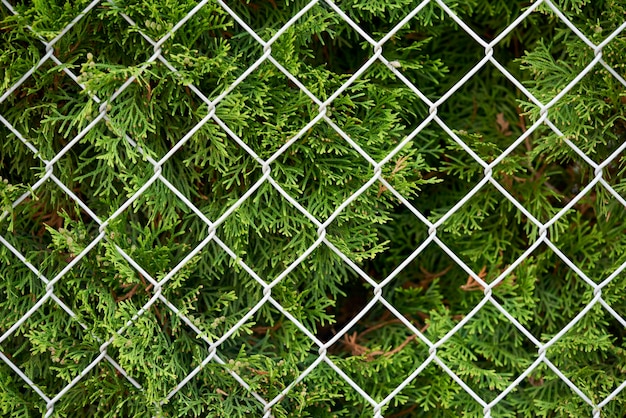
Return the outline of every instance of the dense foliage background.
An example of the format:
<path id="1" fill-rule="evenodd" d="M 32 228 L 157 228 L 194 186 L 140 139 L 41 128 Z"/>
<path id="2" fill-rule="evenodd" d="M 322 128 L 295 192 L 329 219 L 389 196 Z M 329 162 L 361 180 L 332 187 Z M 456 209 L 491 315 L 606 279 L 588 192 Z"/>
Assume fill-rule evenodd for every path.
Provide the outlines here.
<path id="1" fill-rule="evenodd" d="M 554 247 L 542 242 L 493 289 L 493 298 L 540 342 L 548 343 L 595 298 L 593 287 L 618 272 L 600 291 L 608 307 L 597 304 L 546 350 L 546 357 L 596 405 L 625 381 L 624 327 L 626 280 L 618 269 L 626 260 L 625 207 L 601 184 L 585 189 L 596 175 L 593 166 L 563 141 L 568 140 L 603 168 L 602 179 L 626 198 L 625 155 L 619 149 L 626 137 L 626 87 L 599 63 L 548 109 L 548 123 L 539 123 L 541 109 L 489 62 L 437 107 L 437 116 L 481 159 L 490 164 L 521 135 L 533 131 L 493 169 L 493 178 L 540 222 L 545 223 L 573 202 L 544 232 L 489 182 L 448 217 L 447 213 L 485 178 L 485 169 L 437 123 L 432 120 L 382 167 L 382 176 L 406 202 L 378 181 L 336 215 L 337 208 L 375 175 L 373 166 L 331 125 L 335 124 L 376 162 L 383 160 L 429 116 L 429 107 L 387 66 L 377 60 L 330 103 L 326 119 L 311 126 L 271 164 L 271 179 L 322 223 L 332 216 L 325 238 L 376 283 L 394 275 L 383 288 L 382 297 L 433 343 L 446 335 L 485 298 L 482 285 L 452 258 L 452 253 L 489 284 L 545 235 Z M 197 4 L 188 0 L 115 1 L 99 3 L 53 45 L 53 55 L 0 103 L 0 203 L 5 214 L 0 222 L 0 236 L 51 281 L 100 234 L 99 222 L 109 218 L 155 174 L 154 165 L 198 123 L 209 117 L 162 166 L 162 176 L 211 221 L 219 220 L 248 190 L 255 189 L 214 231 L 231 253 L 212 240 L 162 286 L 162 295 L 196 325 L 207 341 L 218 341 L 264 298 L 263 288 L 242 265 L 270 284 L 318 240 L 318 226 L 293 206 L 268 180 L 256 187 L 264 174 L 257 157 L 267 160 L 318 115 L 318 105 L 268 59 L 224 96 L 220 96 L 265 53 L 263 47 L 222 6 L 210 0 L 161 45 L 162 55 L 177 72 L 153 56 L 154 45 Z M 162 180 L 155 180 L 132 204 L 103 227 L 104 238 L 53 284 L 54 295 L 78 315 L 75 320 L 53 300 L 44 282 L 5 245 L 0 245 L 0 334 L 4 334 L 42 298 L 48 298 L 27 320 L 0 342 L 0 352 L 52 398 L 99 356 L 102 343 L 115 336 L 106 353 L 144 388 L 139 391 L 104 359 L 55 403 L 53 416 L 141 417 L 156 416 L 263 416 L 263 406 L 226 371 L 235 371 L 262 399 L 272 400 L 319 357 L 319 347 L 269 301 L 219 344 L 216 352 L 225 364 L 212 360 L 165 404 L 155 407 L 211 352 L 209 344 L 160 300 L 118 332 L 157 293 L 146 275 L 160 281 L 213 232 Z M 327 353 L 334 363 L 379 403 L 429 357 L 429 347 L 379 301 L 355 325 L 343 330 L 374 297 L 374 287 L 323 242 L 271 289 L 271 297 L 324 343 L 342 333 Z M 321 101 L 325 101 L 375 54 L 374 48 L 322 0 L 303 15 L 271 45 L 271 56 Z M 487 403 L 494 399 L 539 358 L 538 347 L 489 301 L 437 349 L 437 357 Z M 432 1 L 383 44 L 382 55 L 431 101 L 436 102 L 485 56 L 485 50 Z M 595 59 L 594 52 L 550 8 L 543 4 L 496 45 L 492 56 L 545 105 Z M 87 5 L 86 1 L 39 0 L 11 2 L 17 14 L 0 4 L 0 94 L 4 94 L 48 53 L 41 40 L 52 41 Z M 373 407 L 324 362 L 271 408 L 275 417 L 373 416 Z M 382 409 L 384 416 L 481 416 L 484 409 L 433 361 Z M 492 417 L 591 416 L 592 408 L 543 362 L 492 409 Z M 619 0 L 562 0 L 553 3 L 597 46 L 624 23 L 626 4 Z M 483 39 L 490 43 L 531 4 L 526 1 L 461 0 L 444 2 Z M 335 4 L 377 41 L 421 3 L 414 0 L 345 0 Z M 269 41 L 308 1 L 236 0 L 225 4 L 264 40 Z M 0 360 L 0 412 L 7 417 L 42 416 L 47 403 L 4 362 Z M 619 76 L 626 77 L 626 31 L 603 46 L 602 58 Z M 603 417 L 625 416 L 626 400 L 622 392 L 602 408 Z M 409 205 L 433 223 L 443 219 L 435 241 L 415 253 L 430 234 Z M 56 157 L 51 173 L 93 212 L 78 205 L 46 172 L 46 163 Z M 564 260 L 569 259 L 591 280 L 588 284 Z M 196 92 L 211 100 L 221 97 L 213 110 Z M 131 75 L 137 78 L 119 94 L 115 93 Z M 95 125 L 59 155 L 94 120 Z M 21 136 L 41 153 L 37 156 L 17 136 Z M 139 272 L 118 248 L 143 268 Z"/>

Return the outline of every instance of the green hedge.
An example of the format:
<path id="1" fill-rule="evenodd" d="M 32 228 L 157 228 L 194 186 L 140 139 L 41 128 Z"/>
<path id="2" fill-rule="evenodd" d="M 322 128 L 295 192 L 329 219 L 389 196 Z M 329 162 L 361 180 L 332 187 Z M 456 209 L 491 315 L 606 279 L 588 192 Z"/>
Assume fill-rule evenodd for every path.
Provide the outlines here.
<path id="1" fill-rule="evenodd" d="M 539 358 L 539 348 L 495 306 L 501 307 L 546 347 L 544 357 L 597 406 L 625 380 L 624 326 L 626 281 L 619 271 L 601 290 L 602 299 L 571 327 L 567 327 L 595 298 L 593 283 L 602 283 L 626 261 L 625 208 L 614 193 L 626 197 L 625 158 L 620 149 L 626 137 L 626 86 L 599 63 L 542 115 L 539 107 L 489 62 L 438 106 L 436 116 L 451 130 L 443 129 L 408 82 L 435 103 L 485 56 L 484 49 L 432 1 L 384 43 L 381 54 L 390 64 L 376 61 L 328 105 L 325 118 L 311 125 L 320 107 L 297 86 L 296 79 L 323 103 L 375 54 L 375 49 L 324 0 L 317 3 L 271 44 L 271 58 L 294 76 L 292 80 L 267 58 L 243 80 L 233 85 L 264 53 L 264 48 L 217 1 L 209 1 L 160 45 L 162 60 L 153 57 L 155 44 L 197 4 L 189 0 L 117 0 L 96 5 L 52 46 L 52 55 L 0 103 L 1 238 L 15 250 L 0 244 L 0 334 L 4 334 L 44 297 L 46 302 L 0 342 L 0 352 L 51 399 L 100 356 L 103 342 L 112 339 L 105 352 L 143 388 L 139 390 L 104 358 L 55 402 L 52 417 L 263 416 L 263 406 L 250 392 L 270 402 L 319 358 L 319 346 L 277 308 L 277 303 L 321 342 L 337 339 L 327 352 L 328 358 L 377 402 L 382 401 L 430 356 L 428 347 L 396 314 L 435 344 L 461 322 L 486 298 L 482 285 L 469 275 L 468 268 L 489 284 L 513 265 L 513 269 L 491 290 L 493 298 L 436 348 L 437 358 L 486 402 L 492 401 Z M 493 57 L 544 105 L 560 93 L 597 55 L 544 3 L 493 48 Z M 42 40 L 51 41 L 89 4 L 85 1 L 40 0 L 0 5 L 0 95 L 13 86 L 48 53 Z M 372 417 L 375 409 L 324 361 L 270 409 L 274 417 Z M 483 416 L 483 408 L 433 360 L 381 410 L 384 416 Z M 491 410 L 491 417 L 590 416 L 594 411 L 543 361 Z M 599 45 L 624 22 L 626 4 L 619 0 L 561 0 L 553 2 L 593 44 Z M 527 1 L 461 0 L 444 2 L 480 37 L 490 43 L 530 5 Z M 341 0 L 335 4 L 376 41 L 383 37 L 421 2 L 414 0 Z M 227 5 L 266 42 L 308 1 L 238 0 Z M 4 362 L 0 361 L 0 412 L 7 417 L 43 416 L 47 403 Z M 523 134 L 528 136 L 493 168 L 492 178 L 547 229 L 540 228 L 489 181 L 450 215 L 450 211 L 485 178 L 485 169 L 457 141 L 461 141 L 489 165 Z M 626 30 L 602 47 L 602 60 L 621 77 L 626 77 Z M 365 153 L 376 162 L 388 158 L 380 174 L 394 190 L 376 181 L 340 211 L 339 206 L 377 174 Z M 352 327 L 345 328 L 374 297 L 374 286 L 390 276 L 381 295 L 397 312 L 377 301 Z M 602 417 L 626 416 L 626 399 L 621 392 L 602 408 Z M 214 341 L 220 341 L 213 358 L 167 402 L 165 397 L 211 353 Z M 149 279 L 160 281 L 199 245 L 205 245 L 156 292 Z M 320 227 L 289 202 L 278 187 L 325 226 L 325 242 L 318 243 Z M 271 289 L 271 300 L 245 318 L 264 297 L 264 288 L 252 275 L 268 283 L 282 276 Z M 98 243 L 47 289 L 46 285 L 96 239 Z M 156 181 L 154 164 L 185 137 L 186 142 L 162 164 Z M 602 165 L 602 182 L 585 189 L 597 174 L 589 160 Z M 115 212 L 148 181 L 150 186 L 124 210 Z M 412 209 L 437 225 L 436 240 Z M 398 150 L 398 145 L 430 116 L 432 120 Z M 202 332 L 202 338 L 170 308 L 175 307 Z M 310 254 L 283 277 L 282 273 L 315 244 Z M 168 183 L 197 208 L 197 214 L 168 187 Z M 273 154 L 298 134 L 298 139 L 274 159 Z M 271 157 L 269 182 L 260 162 Z M 198 214 L 221 223 L 211 230 Z M 568 259 L 590 279 L 588 283 L 568 265 Z M 248 390 L 228 372 L 234 372 L 250 386 Z M 17 257 L 16 251 L 33 264 L 31 269 Z M 135 80 L 117 93 L 131 75 Z M 185 134 L 206 120 L 190 137 Z"/>

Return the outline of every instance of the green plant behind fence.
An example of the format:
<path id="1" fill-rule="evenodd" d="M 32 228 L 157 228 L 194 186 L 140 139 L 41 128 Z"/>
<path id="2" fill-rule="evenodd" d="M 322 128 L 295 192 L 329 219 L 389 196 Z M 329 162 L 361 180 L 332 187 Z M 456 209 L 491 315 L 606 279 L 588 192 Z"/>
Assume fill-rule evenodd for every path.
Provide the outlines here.
<path id="1" fill-rule="evenodd" d="M 604 417 L 624 416 L 624 322 L 626 285 L 621 268 L 626 261 L 624 153 L 626 129 L 626 32 L 613 34 L 624 22 L 626 6 L 622 1 L 561 0 L 553 3 L 598 50 L 584 42 L 547 3 L 540 5 L 492 48 L 493 58 L 543 105 L 550 104 L 544 112 L 491 61 L 460 85 L 487 52 L 433 0 L 400 28 L 394 27 L 420 3 L 416 1 L 339 1 L 335 5 L 376 41 L 394 33 L 382 46 L 383 60 L 376 60 L 321 111 L 304 89 L 324 103 L 378 52 L 332 5 L 320 0 L 285 30 L 281 29 L 308 1 L 209 1 L 194 13 L 195 1 L 115 1 L 98 3 L 46 50 L 46 46 L 89 4 L 51 0 L 0 5 L 0 95 L 12 89 L 0 103 L 0 203 L 4 215 L 0 223 L 0 411 L 5 416 L 93 416 L 102 417 L 194 416 L 357 417 L 379 412 L 345 377 L 379 404 L 398 386 L 403 389 L 381 406 L 383 416 L 482 416 L 486 406 L 510 386 L 514 388 L 489 408 L 492 416 L 590 416 L 600 408 Z M 490 43 L 529 6 L 526 2 L 468 0 L 444 3 L 483 40 Z M 265 42 L 278 33 L 270 54 L 232 15 L 236 15 Z M 526 137 L 488 172 L 477 160 L 493 163 L 522 135 Z M 263 409 L 303 374 L 307 374 L 279 402 Z M 602 61 L 570 85 L 601 52 Z M 154 166 L 182 139 L 186 142 L 160 165 Z M 372 163 L 386 160 L 378 180 L 363 188 L 379 173 Z M 322 350 L 299 325 L 322 342 L 335 341 Z M 411 85 L 436 104 L 436 111 L 411 89 Z M 272 284 L 270 301 L 260 281 Z M 431 231 L 414 210 L 436 225 Z M 219 225 L 211 228 L 198 214 Z M 17 366 L 32 384 L 10 367 Z M 12 88 L 32 68 L 31 76 Z"/>

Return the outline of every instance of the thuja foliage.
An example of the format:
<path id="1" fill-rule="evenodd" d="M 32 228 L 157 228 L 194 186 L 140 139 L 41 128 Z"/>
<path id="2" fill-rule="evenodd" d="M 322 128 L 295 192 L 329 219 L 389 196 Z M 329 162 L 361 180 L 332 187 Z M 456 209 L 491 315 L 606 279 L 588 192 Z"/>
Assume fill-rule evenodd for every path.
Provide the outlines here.
<path id="1" fill-rule="evenodd" d="M 494 400 L 542 355 L 536 343 L 546 344 L 567 328 L 545 351 L 545 358 L 597 406 L 624 381 L 624 324 L 626 282 L 618 269 L 626 261 L 625 208 L 603 184 L 586 187 L 600 173 L 589 162 L 603 163 L 601 176 L 619 195 L 626 196 L 625 163 L 620 147 L 626 137 L 626 86 L 599 63 L 572 87 L 571 83 L 598 55 L 544 4 L 495 45 L 492 56 L 544 105 L 565 91 L 546 114 L 490 62 L 457 89 L 457 84 L 485 55 L 485 50 L 435 3 L 428 4 L 403 26 L 393 29 L 420 1 L 346 0 L 335 4 L 376 41 L 395 29 L 381 53 L 404 79 L 377 60 L 327 106 L 325 119 L 306 127 L 321 111 L 299 84 L 324 103 L 376 53 L 375 49 L 327 3 L 320 0 L 271 44 L 271 62 L 261 44 L 217 2 L 208 1 L 155 49 L 155 44 L 193 10 L 196 1 L 102 1 L 60 38 L 49 52 L 42 42 L 54 39 L 89 3 L 84 1 L 41 0 L 0 5 L 0 95 L 19 84 L 0 104 L 0 202 L 2 211 L 0 257 L 0 412 L 7 417 L 42 416 L 47 402 L 9 366 L 16 365 L 49 399 L 71 386 L 54 404 L 53 417 L 264 416 L 263 405 L 253 395 L 270 402 L 320 357 L 319 348 L 278 306 L 324 343 L 342 333 L 325 355 L 378 403 L 430 357 L 429 347 L 398 318 L 400 314 L 433 343 L 446 336 L 436 351 L 437 358 L 486 402 Z M 274 417 L 372 417 L 373 407 L 324 361 L 270 409 Z M 382 409 L 383 416 L 481 416 L 484 408 L 433 360 Z M 543 362 L 492 408 L 492 417 L 589 416 L 593 409 Z M 589 40 L 598 46 L 623 23 L 626 6 L 619 0 L 562 0 L 553 2 Z M 530 5 L 525 1 L 466 0 L 445 2 L 481 39 L 492 41 Z M 224 3 L 262 39 L 268 42 L 308 1 L 241 0 Z M 493 168 L 492 178 L 542 224 L 560 216 L 543 231 L 489 181 L 458 208 L 457 204 L 485 178 L 485 169 L 433 119 L 399 150 L 395 150 L 431 113 L 407 82 L 435 103 L 452 88 L 455 94 L 438 103 L 437 117 L 484 162 L 492 163 L 524 133 L 528 136 Z M 321 223 L 332 217 L 324 232 L 326 240 L 351 261 L 352 267 L 323 242 L 271 288 L 271 301 L 255 278 L 271 283 L 320 239 L 320 228 L 277 191 L 277 185 Z M 492 289 L 493 299 L 537 340 L 527 337 L 490 301 L 473 313 L 485 297 L 484 289 L 454 258 L 491 283 L 522 256 L 526 258 Z M 602 47 L 602 59 L 618 76 L 625 77 L 626 34 L 620 33 Z M 351 327 L 346 327 L 374 297 L 374 289 L 354 267 L 378 283 L 393 275 L 381 292 L 394 311 L 377 302 Z M 375 182 L 346 207 L 339 207 L 377 173 L 362 153 L 378 163 L 394 152 L 380 174 L 395 190 Z M 438 222 L 437 240 L 415 253 L 431 234 L 398 195 L 432 222 Z M 603 417 L 625 416 L 625 396 L 620 393 L 602 407 Z M 573 326 L 569 325 L 596 296 L 592 284 L 600 284 L 605 305 L 595 304 Z M 184 138 L 186 142 L 159 167 L 154 165 Z M 122 212 L 117 210 L 149 182 L 149 186 Z M 168 399 L 168 395 L 199 365 L 199 371 Z M 259 160 L 271 158 L 269 181 Z M 299 138 L 275 159 L 273 155 L 298 134 Z M 170 277 L 159 291 L 150 282 Z M 198 214 L 220 224 L 211 230 Z M 472 312 L 472 319 L 449 335 Z M 186 260 L 199 244 L 202 250 Z M 184 267 L 167 277 L 185 259 Z"/>

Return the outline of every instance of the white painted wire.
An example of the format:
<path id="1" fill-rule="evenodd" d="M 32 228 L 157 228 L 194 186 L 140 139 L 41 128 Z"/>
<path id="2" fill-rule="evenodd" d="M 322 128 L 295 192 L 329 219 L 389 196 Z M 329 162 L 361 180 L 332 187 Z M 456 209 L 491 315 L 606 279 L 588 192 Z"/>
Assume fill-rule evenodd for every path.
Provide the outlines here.
<path id="1" fill-rule="evenodd" d="M 331 0 L 312 0 L 266 41 L 221 0 L 216 2 L 249 34 L 263 47 L 263 54 L 217 97 L 211 100 L 193 84 L 185 84 L 208 108 L 208 113 L 158 161 L 146 154 L 131 137 L 125 137 L 129 144 L 139 150 L 153 167 L 153 176 L 106 219 L 101 219 L 54 174 L 54 165 L 99 122 L 108 120 L 107 108 L 138 76 L 131 76 L 107 99 L 88 93 L 99 106 L 97 116 L 49 161 L 42 158 L 38 149 L 0 114 L 0 120 L 45 166 L 45 175 L 30 188 L 35 191 L 51 180 L 83 209 L 99 226 L 99 235 L 54 278 L 47 278 L 0 234 L 0 242 L 45 284 L 46 291 L 21 318 L 0 336 L 0 345 L 46 303 L 55 303 L 74 319 L 76 314 L 55 295 L 54 285 L 100 242 L 108 239 L 107 226 L 143 194 L 151 184 L 161 182 L 207 225 L 207 236 L 160 281 L 150 276 L 139 263 L 118 246 L 114 246 L 121 256 L 153 286 L 153 296 L 115 335 L 120 335 L 155 303 L 161 303 L 177 316 L 207 344 L 209 355 L 174 386 L 160 403 L 167 402 L 210 362 L 227 364 L 218 354 L 220 345 L 234 334 L 268 302 L 292 322 L 318 346 L 319 357 L 277 396 L 266 400 L 233 370 L 227 372 L 260 403 L 266 417 L 272 416 L 272 407 L 281 401 L 292 389 L 324 361 L 371 406 L 373 417 L 382 417 L 382 410 L 429 365 L 434 364 L 447 374 L 482 407 L 485 417 L 490 417 L 492 409 L 542 363 L 548 366 L 571 390 L 592 407 L 594 416 L 599 418 L 601 409 L 626 387 L 626 381 L 600 402 L 594 402 L 550 361 L 547 351 L 598 303 L 626 328 L 626 321 L 602 299 L 602 290 L 626 268 L 626 262 L 599 284 L 590 279 L 550 241 L 548 230 L 593 187 L 602 186 L 626 208 L 626 201 L 603 177 L 603 171 L 626 147 L 626 142 L 604 161 L 596 163 L 563 135 L 550 119 L 550 109 L 598 64 L 626 87 L 626 80 L 603 60 L 603 48 L 626 28 L 626 21 L 599 44 L 594 44 L 549 0 L 537 0 L 490 42 L 484 41 L 441 0 L 425 0 L 412 10 L 380 40 L 376 41 Z M 372 279 L 326 238 L 326 229 L 344 209 L 377 181 L 388 190 L 428 228 L 429 236 L 417 249 L 379 284 Z M 325 122 L 371 165 L 373 174 L 369 181 L 350 196 L 325 220 L 316 219 L 272 178 L 272 163 L 282 155 L 312 127 Z M 437 124 L 484 169 L 484 178 L 435 223 L 431 222 L 381 176 L 382 168 L 430 123 Z M 485 162 L 447 126 L 438 114 L 438 108 L 488 63 L 491 63 L 533 103 L 540 109 L 540 118 L 491 163 Z M 377 162 L 327 116 L 327 111 L 332 102 L 377 61 L 381 62 L 429 107 L 429 115 L 383 159 Z M 278 276 L 269 281 L 262 279 L 216 236 L 216 229 L 262 185 L 267 182 L 316 226 L 318 239 Z M 162 175 L 162 166 L 210 119 L 215 122 L 262 167 L 262 177 L 236 202 L 214 221 L 210 220 L 179 190 Z M 272 45 L 317 3 L 324 3 L 373 47 L 374 54 L 359 69 L 324 101 L 318 98 L 272 56 Z M 484 289 L 484 298 L 442 338 L 432 342 L 382 296 L 382 289 L 429 245 L 437 245 Z M 438 238 L 438 229 L 489 182 L 540 230 L 536 241 L 491 283 L 487 283 Z M 594 179 L 545 224 L 537 219 L 501 185 L 492 176 L 494 168 L 541 125 L 546 125 L 595 170 Z M 272 297 L 272 289 L 318 247 L 326 245 L 356 273 L 373 287 L 373 296 L 369 303 L 329 341 L 323 343 Z M 243 268 L 263 289 L 263 297 L 239 321 L 217 340 L 211 340 L 197 326 L 163 295 L 163 286 L 212 240 Z M 594 297 L 581 312 L 548 342 L 542 343 L 491 296 L 494 289 L 541 244 L 545 244 L 593 290 Z M 318 107 L 318 111 L 302 129 L 265 160 L 260 157 L 237 136 L 215 113 L 216 106 L 266 61 L 275 66 Z M 445 12 L 446 18 L 452 20 L 484 49 L 484 57 L 438 100 L 433 102 L 405 77 L 400 69 L 384 56 L 384 45 L 429 3 L 435 3 Z M 545 5 L 594 52 L 594 59 L 563 89 L 545 104 L 534 96 L 493 57 L 493 48 L 541 5 Z M 429 348 L 429 356 L 381 401 L 377 402 L 328 357 L 328 349 L 340 339 L 378 303 L 382 304 Z M 482 399 L 436 354 L 439 350 L 487 304 L 491 304 L 537 347 L 537 359 L 490 403 Z M 107 361 L 138 390 L 142 386 L 106 353 L 115 337 L 101 343 L 100 354 L 57 394 L 47 394 L 0 350 L 0 357 L 46 404 L 46 417 L 52 416 L 56 403 L 91 370 L 103 360 Z M 0 104 L 17 90 L 35 71 L 49 60 L 60 66 L 62 62 L 55 54 L 53 46 L 77 23 L 102 2 L 116 8 L 115 0 L 94 0 L 50 41 L 41 40 L 46 52 L 38 62 L 0 96 Z M 158 40 L 152 39 L 125 13 L 120 14 L 153 48 L 153 53 L 141 69 L 158 60 L 177 77 L 180 72 L 162 54 L 162 45 L 210 0 L 202 0 Z M 62 70 L 84 90 L 84 86 L 69 68 Z M 30 195 L 30 191 L 17 198 L 11 206 L 16 207 Z M 0 0 L 12 13 L 16 13 L 9 0 Z M 10 214 L 5 210 L 0 216 L 0 221 Z"/>

